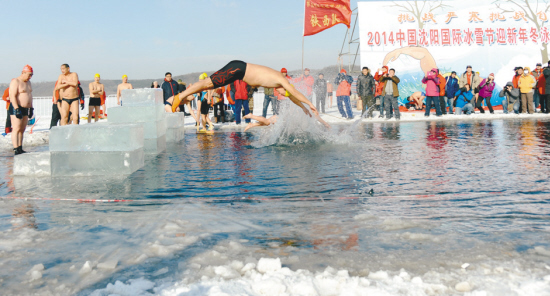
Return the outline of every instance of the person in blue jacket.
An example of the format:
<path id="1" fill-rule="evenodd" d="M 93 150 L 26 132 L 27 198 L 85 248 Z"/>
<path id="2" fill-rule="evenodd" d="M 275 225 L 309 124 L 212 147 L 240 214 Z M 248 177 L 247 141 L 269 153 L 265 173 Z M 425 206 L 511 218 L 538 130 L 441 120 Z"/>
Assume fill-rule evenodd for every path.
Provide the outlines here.
<path id="1" fill-rule="evenodd" d="M 469 84 L 465 84 L 465 86 L 457 91 L 454 98 L 456 101 L 456 115 L 462 115 L 463 110 L 464 111 L 466 115 L 470 115 L 471 113 L 474 109 L 473 104 L 472 106 L 471 101 L 474 96 L 470 90 L 470 88 Z"/>
<path id="2" fill-rule="evenodd" d="M 456 94 L 459 89 L 458 77 L 457 79 L 456 77 L 456 73 L 457 72 L 453 71 L 450 76 L 449 75 L 446 79 L 445 93 L 447 105 L 449 106 L 449 114 L 453 114 L 453 108 L 454 94 Z"/>
<path id="3" fill-rule="evenodd" d="M 165 75 L 165 79 L 161 86 L 163 93 L 164 103 L 169 98 L 178 94 L 179 92 L 179 86 L 177 82 L 173 80 L 172 79 L 172 74 L 168 71 Z"/>

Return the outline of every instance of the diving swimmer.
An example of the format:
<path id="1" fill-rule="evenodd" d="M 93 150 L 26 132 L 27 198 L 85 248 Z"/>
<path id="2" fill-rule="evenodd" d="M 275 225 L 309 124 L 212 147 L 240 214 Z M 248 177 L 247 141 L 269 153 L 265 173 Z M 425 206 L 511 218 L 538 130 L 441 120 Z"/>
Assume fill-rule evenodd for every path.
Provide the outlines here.
<path id="1" fill-rule="evenodd" d="M 291 85 L 279 72 L 264 66 L 247 63 L 235 60 L 230 62 L 224 67 L 207 78 L 194 84 L 178 95 L 174 96 L 172 107 L 173 112 L 178 105 L 179 107 L 181 100 L 186 100 L 189 95 L 201 92 L 201 91 L 213 89 L 228 85 L 237 80 L 242 80 L 253 87 L 261 87 L 274 88 L 281 93 L 287 93 L 291 101 L 301 108 L 307 115 L 311 116 L 310 112 L 305 106 L 307 104 L 319 120 L 318 112 L 312 103 L 302 94 Z"/>

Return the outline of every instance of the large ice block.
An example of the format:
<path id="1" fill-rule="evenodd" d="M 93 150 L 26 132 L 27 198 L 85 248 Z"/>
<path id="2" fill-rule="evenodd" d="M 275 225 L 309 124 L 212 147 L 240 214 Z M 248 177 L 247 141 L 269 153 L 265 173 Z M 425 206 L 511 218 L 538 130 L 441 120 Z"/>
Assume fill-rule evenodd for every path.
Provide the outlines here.
<path id="1" fill-rule="evenodd" d="M 18 155 L 14 157 L 14 163 L 13 174 L 23 176 L 47 176 L 51 175 L 51 167 L 50 152 L 38 152 L 36 153 L 27 153 Z"/>
<path id="2" fill-rule="evenodd" d="M 174 143 L 182 141 L 185 138 L 184 135 L 185 134 L 184 127 L 179 127 L 181 128 L 168 128 L 166 131 L 166 142 L 169 143 Z"/>
<path id="3" fill-rule="evenodd" d="M 153 138 L 145 139 L 144 142 L 144 148 L 143 148 L 146 154 L 158 154 L 161 152 L 166 150 L 166 135 L 163 135 L 157 138 Z"/>
<path id="4" fill-rule="evenodd" d="M 184 126 L 184 122 L 185 114 L 182 112 L 178 112 L 174 113 L 166 113 L 166 129 L 183 127 Z"/>
<path id="5" fill-rule="evenodd" d="M 96 123 L 84 125 L 70 125 L 54 127 L 50 130 L 49 146 L 51 151 L 126 151 L 135 150 L 143 147 L 144 131 L 143 125 L 139 123 L 135 124 L 117 124 Z"/>
<path id="6" fill-rule="evenodd" d="M 165 120 L 165 111 L 163 105 L 156 105 L 154 106 L 131 106 L 133 107 L 123 106 L 111 107 L 108 111 L 108 121 L 111 123 L 124 123 L 147 122 L 153 122 L 161 120 Z"/>
<path id="7" fill-rule="evenodd" d="M 106 175 L 128 175 L 134 172 L 144 166 L 144 152 L 143 147 L 132 151 L 101 151 L 79 152 L 67 151 L 69 152 L 51 152 L 51 168 L 52 176 L 83 176 Z"/>
<path id="8" fill-rule="evenodd" d="M 121 91 L 121 100 L 122 106 L 144 106 L 163 105 L 164 102 L 163 97 L 163 91 L 160 89 L 144 88 L 142 89 L 126 89 Z"/>

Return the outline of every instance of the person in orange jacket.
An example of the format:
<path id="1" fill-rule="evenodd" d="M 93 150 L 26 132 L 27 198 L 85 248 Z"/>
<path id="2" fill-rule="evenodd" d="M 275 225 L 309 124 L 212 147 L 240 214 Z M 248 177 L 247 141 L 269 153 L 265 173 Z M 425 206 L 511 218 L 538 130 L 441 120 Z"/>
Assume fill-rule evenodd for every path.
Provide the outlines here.
<path id="1" fill-rule="evenodd" d="M 445 98 L 445 93 L 446 81 L 445 77 L 442 76 L 441 73 L 438 73 L 439 83 L 440 94 L 439 97 L 442 114 L 445 115 L 447 114 L 447 101 Z M 451 108 L 450 112 L 452 115 L 452 106 L 449 108 Z"/>

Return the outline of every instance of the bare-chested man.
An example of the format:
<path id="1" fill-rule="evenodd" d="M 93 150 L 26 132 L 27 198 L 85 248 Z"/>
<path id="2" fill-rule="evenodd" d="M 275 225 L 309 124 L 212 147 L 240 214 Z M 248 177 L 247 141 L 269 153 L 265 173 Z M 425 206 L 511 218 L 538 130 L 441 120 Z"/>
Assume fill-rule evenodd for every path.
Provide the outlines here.
<path id="1" fill-rule="evenodd" d="M 68 64 L 61 65 L 61 70 L 62 74 L 59 76 L 55 90 L 60 90 L 60 96 L 62 100 L 60 114 L 61 112 L 61 125 L 67 125 L 69 120 L 69 112 L 72 113 L 71 120 L 73 124 L 78 124 L 79 104 L 79 87 L 78 89 L 79 79 L 77 73 L 73 72 L 70 72 L 70 68 Z"/>
<path id="2" fill-rule="evenodd" d="M 128 77 L 127 75 L 123 75 L 122 78 L 122 83 L 118 85 L 117 90 L 117 105 L 121 105 L 120 96 L 121 98 L 121 91 L 127 89 L 133 89 L 133 88 L 132 84 L 128 83 Z"/>
<path id="3" fill-rule="evenodd" d="M 89 84 L 89 89 L 90 93 L 89 104 L 88 123 L 90 123 L 92 115 L 95 109 L 95 121 L 96 123 L 99 119 L 101 103 L 101 97 L 104 92 L 104 85 L 100 83 L 100 74 L 95 74 L 94 81 Z"/>
<path id="4" fill-rule="evenodd" d="M 182 100 L 187 100 L 187 96 L 206 90 L 213 89 L 227 85 L 237 80 L 242 80 L 252 87 L 261 87 L 274 88 L 281 93 L 287 93 L 291 101 L 301 108 L 307 115 L 311 116 L 310 112 L 304 105 L 308 105 L 318 119 L 318 111 L 311 102 L 302 94 L 291 85 L 286 78 L 282 77 L 279 72 L 270 68 L 264 66 L 247 63 L 235 60 L 229 63 L 221 69 L 209 77 L 194 84 L 181 93 L 173 97 L 172 109 L 175 110 Z"/>
<path id="5" fill-rule="evenodd" d="M 9 87 L 9 93 L 10 105 L 8 110 L 12 124 L 12 132 L 11 136 L 13 145 L 13 150 L 15 155 L 25 153 L 22 148 L 23 139 L 23 135 L 28 122 L 28 119 L 33 116 L 34 109 L 33 106 L 32 87 L 30 80 L 33 75 L 33 70 L 31 66 L 27 65 L 23 68 L 22 74 L 18 77 L 12 80 Z"/>

